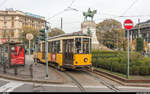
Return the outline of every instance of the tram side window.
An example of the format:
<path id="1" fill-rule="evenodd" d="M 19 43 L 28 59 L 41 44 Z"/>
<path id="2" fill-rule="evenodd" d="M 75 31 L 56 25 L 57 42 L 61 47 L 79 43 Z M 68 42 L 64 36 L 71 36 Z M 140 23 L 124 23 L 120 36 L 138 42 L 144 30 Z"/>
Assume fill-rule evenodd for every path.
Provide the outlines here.
<path id="1" fill-rule="evenodd" d="M 41 52 L 41 49 L 39 48 L 41 48 L 39 44 L 37 47 L 37 52 Z"/>
<path id="2" fill-rule="evenodd" d="M 60 41 L 53 41 L 49 43 L 49 52 L 56 53 L 60 53 Z"/>
<path id="3" fill-rule="evenodd" d="M 57 48 L 56 41 L 54 41 L 54 52 L 56 53 L 57 52 Z"/>
<path id="4" fill-rule="evenodd" d="M 55 51 L 55 44 L 53 40 L 52 45 L 52 53 L 56 52 Z"/>
<path id="5" fill-rule="evenodd" d="M 76 49 L 76 53 L 81 53 L 81 38 L 76 38 L 75 41 Z"/>
<path id="6" fill-rule="evenodd" d="M 60 40 L 58 41 L 56 41 L 56 52 L 59 53 L 60 53 Z"/>
<path id="7" fill-rule="evenodd" d="M 48 52 L 51 52 L 51 42 L 48 42 Z"/>
<path id="8" fill-rule="evenodd" d="M 89 54 L 89 39 L 87 38 L 83 38 L 83 53 L 87 54 L 88 52 Z"/>

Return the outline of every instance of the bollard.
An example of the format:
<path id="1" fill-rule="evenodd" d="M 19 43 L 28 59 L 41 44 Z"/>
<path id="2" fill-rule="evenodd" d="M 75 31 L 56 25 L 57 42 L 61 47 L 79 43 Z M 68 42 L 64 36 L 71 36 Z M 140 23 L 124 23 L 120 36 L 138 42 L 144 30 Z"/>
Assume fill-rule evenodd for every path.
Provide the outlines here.
<path id="1" fill-rule="evenodd" d="M 17 65 L 15 63 L 14 68 L 14 74 L 17 75 L 18 75 Z"/>
<path id="2" fill-rule="evenodd" d="M 3 66 L 3 72 L 6 73 L 6 63 L 4 63 Z"/>
<path id="3" fill-rule="evenodd" d="M 98 63 L 97 65 L 98 61 L 98 57 L 96 55 L 96 69 L 98 65 Z"/>
<path id="4" fill-rule="evenodd" d="M 33 65 L 31 63 L 30 68 L 30 73 L 32 79 L 33 77 Z"/>
<path id="5" fill-rule="evenodd" d="M 35 60 L 34 64 L 37 65 L 37 59 L 33 59 Z"/>
<path id="6" fill-rule="evenodd" d="M 111 73 L 112 71 L 112 60 L 111 62 Z"/>

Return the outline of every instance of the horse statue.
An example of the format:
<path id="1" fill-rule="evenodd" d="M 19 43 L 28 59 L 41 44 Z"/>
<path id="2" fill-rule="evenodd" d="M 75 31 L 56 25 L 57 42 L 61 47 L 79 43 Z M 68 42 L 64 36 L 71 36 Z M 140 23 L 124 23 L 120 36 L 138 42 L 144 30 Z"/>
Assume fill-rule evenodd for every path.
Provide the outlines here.
<path id="1" fill-rule="evenodd" d="M 97 13 L 97 10 L 95 10 L 91 11 L 90 7 L 88 10 L 88 12 L 83 12 L 83 16 L 85 16 L 84 19 L 85 20 L 87 20 L 87 17 L 91 17 L 92 22 L 93 20 L 94 15 Z"/>

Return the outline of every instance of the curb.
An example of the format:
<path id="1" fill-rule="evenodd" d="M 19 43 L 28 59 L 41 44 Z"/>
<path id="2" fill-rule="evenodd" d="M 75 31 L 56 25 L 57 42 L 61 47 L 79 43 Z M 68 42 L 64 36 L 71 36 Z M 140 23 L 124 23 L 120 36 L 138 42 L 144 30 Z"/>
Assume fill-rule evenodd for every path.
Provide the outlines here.
<path id="1" fill-rule="evenodd" d="M 150 87 L 150 84 L 146 84 L 149 83 L 150 83 L 150 80 L 129 80 L 115 75 L 111 74 L 110 73 L 95 69 L 92 71 L 97 74 L 105 77 L 106 78 L 116 82 L 122 85 L 127 86 L 131 86 L 144 87 Z"/>
<path id="2" fill-rule="evenodd" d="M 64 82 L 62 81 L 58 81 L 57 79 L 57 82 L 55 81 L 41 80 L 27 79 L 20 78 L 6 75 L 2 74 L 4 75 L 0 74 L 0 77 L 3 78 L 11 80 L 15 80 L 19 81 L 30 82 L 39 83 L 52 84 L 64 84 Z"/>

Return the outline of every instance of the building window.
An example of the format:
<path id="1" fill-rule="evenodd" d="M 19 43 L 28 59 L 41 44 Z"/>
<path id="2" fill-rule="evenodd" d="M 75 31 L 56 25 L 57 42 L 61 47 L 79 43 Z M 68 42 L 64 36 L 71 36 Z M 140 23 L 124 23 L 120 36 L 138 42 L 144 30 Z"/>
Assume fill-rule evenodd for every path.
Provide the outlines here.
<path id="1" fill-rule="evenodd" d="M 14 37 L 14 31 L 11 31 L 11 37 Z"/>
<path id="2" fill-rule="evenodd" d="M 6 22 L 6 16 L 4 16 L 4 22 Z"/>
<path id="3" fill-rule="evenodd" d="M 6 20 L 6 16 L 4 16 L 4 28 L 6 28 L 7 21 Z"/>
<path id="4" fill-rule="evenodd" d="M 8 23 L 4 22 L 4 28 L 8 27 L 7 26 L 6 24 Z"/>
<path id="5" fill-rule="evenodd" d="M 12 27 L 14 27 L 14 17 L 12 17 Z"/>

